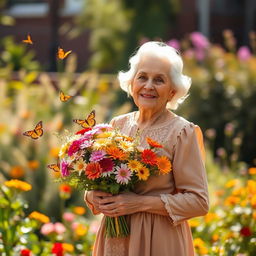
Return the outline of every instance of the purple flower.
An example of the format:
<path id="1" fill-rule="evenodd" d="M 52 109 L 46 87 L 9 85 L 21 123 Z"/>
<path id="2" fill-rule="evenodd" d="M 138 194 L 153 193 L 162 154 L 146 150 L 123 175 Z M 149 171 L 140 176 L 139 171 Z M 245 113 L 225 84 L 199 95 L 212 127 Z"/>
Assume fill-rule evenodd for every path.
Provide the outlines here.
<path id="1" fill-rule="evenodd" d="M 176 39 L 172 39 L 170 40 L 166 43 L 166 44 L 176 49 L 176 50 L 180 50 L 180 44 L 178 40 Z"/>
<path id="2" fill-rule="evenodd" d="M 69 165 L 67 161 L 63 160 L 60 165 L 61 165 L 61 173 L 63 177 L 70 175 L 69 174 L 69 170 L 68 169 Z"/>
<path id="3" fill-rule="evenodd" d="M 251 58 L 252 55 L 249 48 L 246 46 L 241 46 L 238 51 L 237 54 L 237 55 L 239 59 L 239 60 L 244 61 L 246 61 Z"/>
<path id="4" fill-rule="evenodd" d="M 195 48 L 204 49 L 208 48 L 209 44 L 209 42 L 207 38 L 202 34 L 199 32 L 192 32 L 190 35 L 190 37 L 191 41 Z"/>
<path id="5" fill-rule="evenodd" d="M 92 162 L 97 162 L 103 159 L 106 154 L 107 153 L 103 150 L 100 150 L 96 151 L 92 152 L 92 153 L 89 160 Z"/>

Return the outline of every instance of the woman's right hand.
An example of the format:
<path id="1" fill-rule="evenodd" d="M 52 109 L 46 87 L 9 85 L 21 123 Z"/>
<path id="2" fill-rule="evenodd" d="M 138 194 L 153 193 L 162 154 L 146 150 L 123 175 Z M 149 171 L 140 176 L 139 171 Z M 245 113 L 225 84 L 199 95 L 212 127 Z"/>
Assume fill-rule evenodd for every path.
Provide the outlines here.
<path id="1" fill-rule="evenodd" d="M 101 211 L 99 208 L 99 204 L 100 200 L 106 197 L 112 196 L 112 194 L 100 191 L 95 190 L 91 191 L 86 191 L 84 197 L 85 202 L 87 198 L 87 201 L 89 201 L 89 203 L 93 205 L 94 209 L 98 212 L 102 212 Z"/>

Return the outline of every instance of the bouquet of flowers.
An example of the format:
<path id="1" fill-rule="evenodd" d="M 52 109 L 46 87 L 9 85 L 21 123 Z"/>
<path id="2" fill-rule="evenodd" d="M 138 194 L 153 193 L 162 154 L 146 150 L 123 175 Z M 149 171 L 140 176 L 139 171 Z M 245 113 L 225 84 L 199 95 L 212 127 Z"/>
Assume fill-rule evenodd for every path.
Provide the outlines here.
<path id="1" fill-rule="evenodd" d="M 59 154 L 59 167 L 61 174 L 60 180 L 74 187 L 87 190 L 98 190 L 108 192 L 112 194 L 117 194 L 124 191 L 130 191 L 138 181 L 144 181 L 148 179 L 150 175 L 166 174 L 171 171 L 171 163 L 166 156 L 158 156 L 157 149 L 162 148 L 161 144 L 147 137 L 147 142 L 149 145 L 149 149 L 143 149 L 139 146 L 139 137 L 132 138 L 123 134 L 118 130 L 107 124 L 97 124 L 97 125 L 80 130 L 76 134 L 66 137 L 65 141 L 61 147 Z M 129 235 L 129 230 L 124 215 L 117 217 L 106 217 L 106 227 L 105 232 L 108 237 L 121 237 Z"/>

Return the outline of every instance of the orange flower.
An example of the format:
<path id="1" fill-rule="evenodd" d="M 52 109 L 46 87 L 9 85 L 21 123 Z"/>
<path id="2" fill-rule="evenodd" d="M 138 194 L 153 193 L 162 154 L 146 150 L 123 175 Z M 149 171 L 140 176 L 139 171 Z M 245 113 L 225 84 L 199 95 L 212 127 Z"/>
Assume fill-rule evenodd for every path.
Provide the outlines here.
<path id="1" fill-rule="evenodd" d="M 111 146 L 106 149 L 107 153 L 108 154 L 114 159 L 122 160 L 126 160 L 126 156 L 127 157 L 125 152 L 118 148 L 114 146 Z"/>
<path id="2" fill-rule="evenodd" d="M 137 175 L 140 181 L 141 180 L 147 180 L 150 174 L 149 169 L 147 167 L 143 166 L 137 169 Z"/>
<path id="3" fill-rule="evenodd" d="M 39 162 L 36 160 L 32 160 L 28 162 L 28 166 L 29 168 L 34 170 L 38 168 L 39 166 Z"/>
<path id="4" fill-rule="evenodd" d="M 86 168 L 85 172 L 88 178 L 89 179 L 93 180 L 100 177 L 100 175 L 102 171 L 102 169 L 99 163 L 97 162 L 91 162 L 93 163 L 89 163 L 86 167 Z"/>
<path id="5" fill-rule="evenodd" d="M 28 191 L 32 189 L 32 187 L 29 183 L 21 181 L 16 179 L 11 179 L 13 180 L 6 181 L 5 180 L 4 185 L 10 188 L 15 188 L 22 191 Z"/>
<path id="6" fill-rule="evenodd" d="M 82 215 L 85 214 L 86 210 L 84 207 L 83 207 L 78 206 L 73 208 L 73 212 L 78 215 Z"/>
<path id="7" fill-rule="evenodd" d="M 59 153 L 60 149 L 59 147 L 54 147 L 50 149 L 50 156 L 57 158 Z"/>
<path id="8" fill-rule="evenodd" d="M 62 246 L 64 251 L 67 252 L 72 252 L 70 253 L 74 252 L 74 246 L 72 244 L 68 243 L 63 243 Z"/>
<path id="9" fill-rule="evenodd" d="M 30 219 L 34 219 L 39 221 L 43 223 L 49 223 L 50 221 L 49 217 L 39 212 L 35 211 L 31 212 L 33 213 L 30 213 L 29 217 Z"/>
<path id="10" fill-rule="evenodd" d="M 69 185 L 65 184 L 61 184 L 59 188 L 60 191 L 62 192 L 69 193 L 70 195 L 71 191 L 71 187 Z"/>
<path id="11" fill-rule="evenodd" d="M 157 167 L 159 168 L 160 172 L 160 173 L 165 174 L 169 173 L 172 169 L 172 166 L 170 160 L 165 156 L 160 156 L 162 157 L 158 157 L 157 160 Z"/>
<path id="12" fill-rule="evenodd" d="M 88 230 L 88 229 L 85 225 L 81 224 L 80 224 L 75 228 L 75 232 L 77 236 L 82 236 L 86 235 L 86 234 Z"/>
<path id="13" fill-rule="evenodd" d="M 238 204 L 240 201 L 240 197 L 234 196 L 230 196 L 227 198 L 226 199 L 224 204 L 227 206 L 230 206 Z"/>
<path id="14" fill-rule="evenodd" d="M 154 165 L 157 163 L 157 157 L 155 153 L 151 150 L 150 149 L 147 149 L 143 150 L 143 151 L 141 155 L 142 161 L 147 164 Z"/>
<path id="15" fill-rule="evenodd" d="M 248 171 L 250 175 L 255 175 L 256 173 L 256 167 L 251 167 L 251 169 L 250 167 Z"/>
<path id="16" fill-rule="evenodd" d="M 150 147 L 161 148 L 163 148 L 163 146 L 156 141 L 155 141 L 152 139 L 148 137 L 147 136 L 146 140 Z"/>
<path id="17" fill-rule="evenodd" d="M 17 179 L 23 177 L 25 173 L 24 169 L 20 166 L 13 166 L 10 171 L 10 173 L 9 173 L 12 178 Z"/>

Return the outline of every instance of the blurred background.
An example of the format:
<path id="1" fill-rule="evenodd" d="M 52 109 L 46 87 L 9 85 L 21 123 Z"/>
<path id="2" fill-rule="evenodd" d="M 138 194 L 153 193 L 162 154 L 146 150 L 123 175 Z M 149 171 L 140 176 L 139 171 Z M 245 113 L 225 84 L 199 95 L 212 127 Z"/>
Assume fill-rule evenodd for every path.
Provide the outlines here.
<path id="1" fill-rule="evenodd" d="M 197 255 L 256 255 L 256 140 L 256 0 L 250 0 L 107 0 L 0 0 L 0 179 L 1 183 L 0 198 L 0 252 L 4 255 L 48 255 L 59 250 L 65 255 L 89 255 L 99 220 L 92 216 L 83 202 L 83 192 L 74 191 L 66 186 L 61 186 L 53 181 L 59 175 L 48 169 L 46 165 L 57 161 L 58 153 L 61 143 L 58 136 L 67 129 L 75 132 L 81 128 L 72 122 L 73 117 L 83 119 L 94 108 L 97 122 L 108 122 L 112 117 L 135 109 L 133 102 L 119 88 L 116 78 L 117 71 L 128 69 L 128 60 L 138 46 L 149 40 L 158 40 L 166 43 L 180 51 L 184 62 L 184 73 L 192 77 L 192 85 L 190 95 L 176 112 L 200 126 L 204 134 L 207 157 L 206 163 L 211 200 L 211 211 L 206 217 L 193 219 L 190 223 L 193 232 L 196 251 Z M 31 130 L 39 120 L 43 120 L 44 135 L 37 141 L 21 135 L 24 131 Z M 21 187 L 5 186 L 4 181 L 15 179 L 32 184 L 32 190 L 27 192 Z M 74 97 L 67 102 L 60 102 L 59 97 L 59 90 Z M 72 52 L 63 59 L 57 57 L 58 47 Z M 21 42 L 31 35 L 33 44 Z M 29 250 L 28 254 L 21 254 L 23 250 Z"/>

